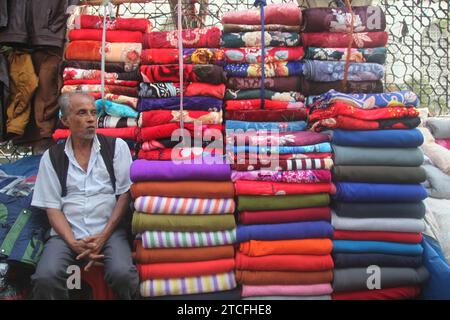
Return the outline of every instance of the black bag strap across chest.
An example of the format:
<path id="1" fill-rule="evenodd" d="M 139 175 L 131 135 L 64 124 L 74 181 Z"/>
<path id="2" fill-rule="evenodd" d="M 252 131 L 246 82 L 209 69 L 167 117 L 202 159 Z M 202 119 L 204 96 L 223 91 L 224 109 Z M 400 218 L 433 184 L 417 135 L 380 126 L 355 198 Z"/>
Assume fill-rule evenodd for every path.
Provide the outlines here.
<path id="1" fill-rule="evenodd" d="M 69 159 L 64 151 L 65 147 L 65 142 L 52 146 L 49 150 L 49 154 L 52 165 L 58 177 L 62 190 L 61 197 L 65 197 L 67 194 L 67 179 L 69 163 Z M 116 139 L 117 138 L 109 137 L 99 134 L 97 134 L 98 139 L 100 144 L 100 153 L 102 157 L 109 175 L 114 192 L 116 191 L 116 180 L 114 172 L 114 159 Z"/>

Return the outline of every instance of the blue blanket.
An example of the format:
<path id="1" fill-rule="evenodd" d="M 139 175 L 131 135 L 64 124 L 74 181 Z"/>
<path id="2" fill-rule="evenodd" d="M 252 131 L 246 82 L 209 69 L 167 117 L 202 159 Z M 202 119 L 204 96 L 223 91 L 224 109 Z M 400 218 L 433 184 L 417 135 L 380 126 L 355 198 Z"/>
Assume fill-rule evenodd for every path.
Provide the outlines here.
<path id="1" fill-rule="evenodd" d="M 315 145 L 303 146 L 238 146 L 234 147 L 232 146 L 227 146 L 227 151 L 231 151 L 234 150 L 234 153 L 241 153 L 245 152 L 256 153 L 269 153 L 267 152 L 282 154 L 287 154 L 294 153 L 292 154 L 303 153 L 321 153 L 332 152 L 330 143 L 320 143 Z"/>
<path id="2" fill-rule="evenodd" d="M 226 130 L 245 130 L 243 131 L 252 130 L 276 130 L 279 132 L 304 131 L 306 128 L 306 121 L 278 122 L 252 122 L 232 120 L 226 120 Z"/>
<path id="3" fill-rule="evenodd" d="M 375 241 L 364 241 L 342 240 L 333 240 L 333 253 L 371 253 L 394 254 L 400 255 L 415 256 L 423 254 L 423 247 L 419 244 L 408 244 L 391 242 Z"/>
<path id="4" fill-rule="evenodd" d="M 336 145 L 345 146 L 391 148 L 407 148 L 418 147 L 423 144 L 424 140 L 422 133 L 418 129 L 406 130 L 382 130 L 360 131 L 353 131 L 337 129 L 332 132 L 332 143 Z"/>

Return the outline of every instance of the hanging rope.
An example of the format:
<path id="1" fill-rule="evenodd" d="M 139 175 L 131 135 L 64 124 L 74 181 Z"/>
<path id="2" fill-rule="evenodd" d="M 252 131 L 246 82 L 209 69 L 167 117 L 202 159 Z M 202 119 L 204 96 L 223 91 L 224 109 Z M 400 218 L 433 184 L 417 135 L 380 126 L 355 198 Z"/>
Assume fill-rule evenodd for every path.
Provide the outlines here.
<path id="1" fill-rule="evenodd" d="M 109 0 L 104 0 L 103 3 L 103 21 L 102 36 L 101 57 L 101 96 L 103 108 L 105 108 L 104 96 L 105 94 L 105 54 L 106 40 L 107 18 L 107 6 L 110 12 L 112 5 Z"/>
<path id="2" fill-rule="evenodd" d="M 265 89 L 265 30 L 264 25 L 265 27 L 264 18 L 265 15 L 264 10 L 264 6 L 266 6 L 266 0 L 255 0 L 254 5 L 256 7 L 260 7 L 261 25 L 261 108 L 264 109 Z"/>
<path id="3" fill-rule="evenodd" d="M 344 78 L 342 86 L 342 92 L 347 92 L 348 74 L 352 45 L 353 41 L 354 29 L 354 14 L 352 8 L 352 6 L 349 0 L 345 0 L 346 6 L 351 16 L 351 23 L 349 33 L 349 43 L 348 43 L 346 59 L 344 73 Z"/>

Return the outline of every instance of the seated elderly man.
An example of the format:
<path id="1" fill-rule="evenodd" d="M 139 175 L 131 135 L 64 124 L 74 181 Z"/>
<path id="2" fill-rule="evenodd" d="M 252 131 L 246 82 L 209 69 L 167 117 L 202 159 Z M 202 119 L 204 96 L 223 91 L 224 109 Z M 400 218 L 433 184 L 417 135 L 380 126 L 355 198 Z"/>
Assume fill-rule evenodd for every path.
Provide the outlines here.
<path id="1" fill-rule="evenodd" d="M 41 160 L 33 197 L 32 205 L 45 209 L 51 226 L 51 237 L 46 243 L 43 253 L 32 280 L 34 299 L 69 299 L 67 284 L 68 266 L 79 264 L 89 269 L 95 261 L 103 261 L 105 268 L 105 280 L 120 299 L 132 299 L 138 292 L 139 280 L 136 268 L 133 264 L 130 247 L 124 222 L 130 201 L 129 189 L 130 185 L 129 170 L 132 159 L 127 145 L 123 140 L 111 138 L 96 134 L 97 121 L 94 100 L 91 96 L 79 93 L 70 93 L 61 95 L 59 102 L 62 123 L 70 129 L 71 134 L 65 143 L 53 146 L 45 152 Z"/>

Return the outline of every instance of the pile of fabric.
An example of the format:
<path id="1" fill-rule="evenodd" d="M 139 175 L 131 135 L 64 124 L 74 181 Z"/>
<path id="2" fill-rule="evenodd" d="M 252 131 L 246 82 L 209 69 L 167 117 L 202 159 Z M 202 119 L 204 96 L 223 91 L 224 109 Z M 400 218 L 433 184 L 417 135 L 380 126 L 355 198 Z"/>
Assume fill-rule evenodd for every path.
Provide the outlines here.
<path id="1" fill-rule="evenodd" d="M 423 161 L 423 154 L 419 147 L 423 142 L 423 136 L 419 130 L 415 128 L 419 123 L 416 107 L 419 101 L 417 96 L 410 92 L 396 92 L 380 94 L 347 94 L 330 91 L 317 99 L 310 109 L 310 126 L 316 130 L 335 129 L 329 133 L 332 138 L 334 157 L 333 180 L 337 186 L 333 204 L 332 223 L 334 228 L 333 255 L 335 266 L 333 285 L 333 299 L 408 299 L 416 297 L 420 291 L 420 286 L 427 280 L 428 273 L 422 262 L 422 233 L 425 229 L 424 217 L 425 209 L 423 201 L 427 196 L 425 188 L 420 184 L 426 180 L 425 170 L 420 167 Z"/>
<path id="2" fill-rule="evenodd" d="M 136 244 L 135 256 L 141 281 L 140 292 L 143 298 L 185 299 L 239 299 L 239 292 L 236 287 L 234 271 L 235 265 L 233 245 L 236 239 L 236 226 L 233 213 L 235 209 L 233 185 L 230 180 L 230 165 L 221 163 L 222 159 L 210 158 L 208 163 L 186 163 L 167 161 L 136 160 L 131 166 L 131 179 L 133 183 L 131 190 L 135 210 L 132 223 L 133 233 L 141 235 Z"/>
<path id="3" fill-rule="evenodd" d="M 140 83 L 138 109 L 140 113 L 138 124 L 140 128 L 137 138 L 140 144 L 139 158 L 150 160 L 188 159 L 198 157 L 207 153 L 220 155 L 223 142 L 221 135 L 223 118 L 222 113 L 223 100 L 225 93 L 225 79 L 222 66 L 223 54 L 219 48 L 221 32 L 218 27 L 182 30 L 183 54 L 183 88 L 180 87 L 180 74 L 178 40 L 178 31 L 162 32 L 152 32 L 144 34 L 144 48 L 142 56 L 142 64 L 140 71 L 144 82 Z M 207 148 L 216 137 L 219 148 Z M 186 134 L 191 139 L 184 139 L 182 147 L 178 147 L 182 136 Z M 183 91 L 183 111 L 180 105 L 180 91 Z M 184 128 L 184 133 L 179 130 Z"/>
<path id="4" fill-rule="evenodd" d="M 353 19 L 354 23 L 353 34 L 350 34 L 352 21 L 351 13 L 345 8 L 310 8 L 303 11 L 302 41 L 305 48 L 305 58 L 303 72 L 301 79 L 302 92 L 307 96 L 321 94 L 333 89 L 344 92 L 367 93 L 378 93 L 383 92 L 383 86 L 381 80 L 384 74 L 383 64 L 385 63 L 387 51 L 385 47 L 388 40 L 388 33 L 384 31 L 386 27 L 385 16 L 380 6 L 362 6 L 353 8 Z M 348 82 L 343 83 L 345 67 L 347 58 L 349 58 Z M 351 46 L 350 57 L 346 54 L 351 40 Z"/>
<path id="5" fill-rule="evenodd" d="M 69 43 L 66 48 L 65 59 L 62 64 L 64 85 L 61 92 L 84 92 L 93 96 L 96 100 L 98 123 L 98 133 L 110 136 L 119 137 L 130 142 L 135 140 L 138 114 L 137 107 L 138 88 L 140 80 L 140 74 L 139 70 L 142 48 L 143 35 L 152 29 L 152 24 L 148 19 L 132 18 L 108 18 L 105 26 L 106 30 L 104 99 L 102 101 L 101 71 L 102 49 L 103 17 L 90 15 L 79 15 L 71 17 L 68 21 L 68 35 Z M 67 137 L 69 133 L 60 122 L 60 127 L 53 136 L 55 140 Z"/>
<path id="6" fill-rule="evenodd" d="M 301 11 L 296 4 L 276 4 L 265 7 L 265 34 L 264 38 L 265 46 L 264 55 L 262 54 L 260 10 L 234 11 L 225 13 L 222 18 L 224 32 L 222 36 L 222 47 L 224 47 L 225 70 L 227 74 L 227 91 L 225 97 L 225 104 L 227 112 L 227 119 L 244 120 L 244 116 L 240 111 L 244 110 L 271 109 L 298 109 L 303 108 L 304 97 L 300 94 L 298 77 L 302 71 L 302 61 L 304 51 L 301 45 L 299 32 L 301 20 Z M 261 90 L 262 75 L 261 58 L 264 57 L 264 79 L 265 91 Z M 265 98 L 263 107 L 261 99 L 262 94 Z M 262 121 L 254 117 L 254 121 Z"/>

